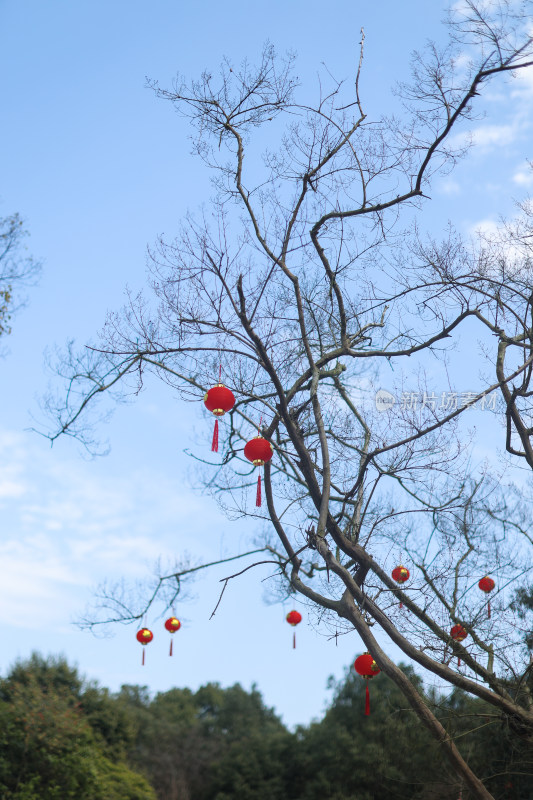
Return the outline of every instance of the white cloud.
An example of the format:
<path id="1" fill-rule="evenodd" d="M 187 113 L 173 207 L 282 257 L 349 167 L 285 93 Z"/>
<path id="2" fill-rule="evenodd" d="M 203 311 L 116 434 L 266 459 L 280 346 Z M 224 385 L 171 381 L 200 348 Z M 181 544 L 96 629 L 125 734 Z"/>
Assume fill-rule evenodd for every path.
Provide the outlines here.
<path id="1" fill-rule="evenodd" d="M 516 124 L 514 125 L 487 125 L 478 127 L 472 131 L 472 137 L 474 145 L 487 150 L 508 145 L 512 143 L 520 132 L 520 126 Z"/>
<path id="2" fill-rule="evenodd" d="M 0 545 L 0 558 L 2 565 L 2 580 L 0 588 L 0 600 L 3 618 L 15 625 L 29 629 L 37 628 L 36 620 L 41 620 L 40 624 L 55 625 L 64 615 L 64 610 L 74 606 L 81 587 L 90 583 L 89 579 L 62 555 L 58 546 L 52 539 L 41 534 L 26 539 L 4 538 Z"/>
<path id="3" fill-rule="evenodd" d="M 533 66 L 518 70 L 515 74 L 515 77 L 512 86 L 511 96 L 521 98 L 527 102 L 533 95 Z"/>
<path id="4" fill-rule="evenodd" d="M 520 168 L 513 176 L 513 181 L 521 186 L 527 187 L 533 185 L 533 169 Z"/>
<path id="5" fill-rule="evenodd" d="M 28 488 L 27 484 L 22 477 L 24 455 L 24 451 L 20 444 L 20 440 L 18 436 L 10 432 L 4 431 L 0 431 L 0 499 L 18 498 L 25 494 Z"/>
<path id="6" fill-rule="evenodd" d="M 495 236 L 500 234 L 500 226 L 493 220 L 489 219 L 485 219 L 477 222 L 470 226 L 468 233 L 471 235 L 480 234 L 488 237 Z"/>
<path id="7" fill-rule="evenodd" d="M 478 10 L 487 12 L 494 8 L 498 8 L 499 0 L 478 0 L 477 4 Z M 454 12 L 461 14 L 471 14 L 471 10 L 467 3 L 463 0 L 458 0 L 451 7 Z"/>
<path id="8" fill-rule="evenodd" d="M 473 129 L 456 134 L 449 139 L 449 146 L 459 149 L 468 146 L 472 143 L 475 147 L 477 152 L 482 155 L 508 147 L 521 139 L 530 126 L 529 120 L 520 114 L 510 123 L 499 125 L 481 125 Z"/>
<path id="9" fill-rule="evenodd" d="M 525 254 L 519 243 L 510 241 L 505 228 L 492 219 L 488 218 L 479 221 L 470 227 L 468 232 L 473 237 L 481 236 L 498 244 L 501 249 L 502 254 L 508 262 L 508 269 L 513 265 L 518 266 L 524 262 Z"/>
<path id="10" fill-rule="evenodd" d="M 23 483 L 10 480 L 1 475 L 0 476 L 0 498 L 10 498 L 19 497 L 26 492 L 26 487 Z"/>
<path id="11" fill-rule="evenodd" d="M 439 191 L 443 194 L 451 196 L 456 196 L 462 193 L 462 188 L 459 182 L 454 180 L 450 178 L 448 178 L 441 181 L 438 187 Z"/>
<path id="12" fill-rule="evenodd" d="M 219 535 L 225 527 L 217 509 L 204 498 L 192 495 L 183 485 L 179 472 L 168 474 L 135 466 L 116 475 L 106 459 L 90 462 L 66 458 L 58 451 L 44 450 L 29 437 L 4 431 L 0 435 L 0 461 L 6 465 L 0 472 L 0 560 L 2 564 L 2 580 L 0 584 L 0 607 L 11 623 L 28 629 L 34 627 L 36 613 L 50 625 L 65 624 L 65 609 L 70 620 L 79 616 L 90 597 L 90 588 L 103 580 L 137 579 L 150 578 L 154 564 L 160 556 L 172 562 L 186 551 L 193 551 L 200 559 L 213 560 L 212 545 L 220 538 L 212 534 L 215 518 Z"/>
<path id="13" fill-rule="evenodd" d="M 460 72 L 465 71 L 470 68 L 472 61 L 471 55 L 468 52 L 464 51 L 454 57 L 454 65 L 457 71 Z"/>

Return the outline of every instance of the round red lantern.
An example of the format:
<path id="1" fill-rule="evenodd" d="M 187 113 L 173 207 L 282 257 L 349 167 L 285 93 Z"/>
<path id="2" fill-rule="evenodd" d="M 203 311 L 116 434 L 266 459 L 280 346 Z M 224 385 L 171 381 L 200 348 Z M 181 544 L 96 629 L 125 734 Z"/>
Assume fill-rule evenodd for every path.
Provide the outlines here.
<path id="1" fill-rule="evenodd" d="M 367 681 L 366 688 L 365 715 L 370 715 L 370 701 L 368 681 L 381 671 L 370 652 L 365 652 L 356 659 L 353 666 L 356 672 Z"/>
<path id="2" fill-rule="evenodd" d="M 221 382 L 207 391 L 204 396 L 204 403 L 207 409 L 216 416 L 212 442 L 212 452 L 218 452 L 218 417 L 220 417 L 232 409 L 235 403 L 235 398 L 231 390 L 226 387 Z"/>
<path id="3" fill-rule="evenodd" d="M 247 459 L 252 462 L 254 466 L 262 466 L 272 458 L 273 452 L 272 446 L 270 442 L 259 435 L 250 440 L 244 447 L 244 454 Z"/>
<path id="4" fill-rule="evenodd" d="M 478 583 L 480 590 L 487 594 L 491 592 L 495 587 L 495 581 L 488 576 L 484 576 Z M 491 614 L 491 607 L 490 600 L 489 598 L 487 603 L 488 609 L 488 617 L 490 620 Z"/>
<path id="5" fill-rule="evenodd" d="M 410 573 L 408 569 L 402 565 L 399 565 L 392 570 L 391 576 L 397 583 L 402 584 L 406 582 L 410 578 Z M 403 607 L 403 603 L 400 600 L 399 607 L 401 608 Z"/>
<path id="6" fill-rule="evenodd" d="M 450 633 L 453 639 L 460 642 L 464 640 L 468 635 L 466 630 L 461 624 L 456 624 L 451 628 Z"/>
<path id="7" fill-rule="evenodd" d="M 181 628 L 181 623 L 175 616 L 171 616 L 165 621 L 164 625 L 167 631 L 172 634 Z M 169 656 L 173 656 L 173 640 L 171 637 L 170 643 Z"/>
<path id="8" fill-rule="evenodd" d="M 391 576 L 397 583 L 402 584 L 406 582 L 410 578 L 410 573 L 408 569 L 401 564 L 392 570 Z"/>
<path id="9" fill-rule="evenodd" d="M 244 456 L 256 466 L 261 467 L 271 459 L 273 455 L 273 449 L 271 443 L 259 435 L 246 443 L 244 450 Z M 261 474 L 259 474 L 257 483 L 256 502 L 256 506 L 261 507 Z"/>
<path id="10" fill-rule="evenodd" d="M 464 627 L 460 624 L 456 624 L 451 628 L 450 633 L 451 637 L 456 641 L 461 642 L 468 636 L 468 633 Z M 459 656 L 458 659 L 458 666 L 461 666 L 461 661 Z"/>
<path id="11" fill-rule="evenodd" d="M 151 642 L 153 638 L 153 634 L 148 628 L 144 627 L 137 632 L 136 637 L 139 642 L 143 645 L 142 656 L 142 665 L 146 664 L 145 663 L 145 645 Z"/>
<path id="12" fill-rule="evenodd" d="M 302 616 L 297 610 L 293 610 L 288 613 L 286 617 L 286 621 L 294 628 L 302 621 Z M 295 632 L 294 630 L 293 637 L 293 649 L 297 648 L 296 647 L 296 643 Z"/>

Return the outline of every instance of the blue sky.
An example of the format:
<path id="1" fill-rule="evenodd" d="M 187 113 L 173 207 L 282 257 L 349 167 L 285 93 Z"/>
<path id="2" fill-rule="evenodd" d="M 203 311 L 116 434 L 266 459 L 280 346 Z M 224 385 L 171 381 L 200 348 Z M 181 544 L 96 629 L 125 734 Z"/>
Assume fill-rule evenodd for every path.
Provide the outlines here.
<path id="1" fill-rule="evenodd" d="M 196 78 L 205 67 L 216 68 L 224 53 L 236 61 L 255 58 L 268 38 L 280 52 L 296 50 L 300 80 L 312 88 L 321 61 L 337 76 L 349 76 L 358 56 L 359 29 L 365 27 L 366 47 L 362 91 L 369 115 L 387 111 L 396 103 L 390 89 L 396 79 L 407 78 L 410 51 L 441 35 L 442 2 L 335 2 L 329 6 L 297 0 L 255 6 L 239 2 L 192 4 L 159 0 L 149 5 L 135 0 L 53 2 L 0 0 L 2 103 L 2 144 L 0 160 L 0 214 L 21 213 L 30 232 L 29 251 L 45 262 L 40 286 L 31 290 L 29 307 L 15 319 L 13 332 L 0 365 L 0 613 L 4 633 L 0 670 L 34 650 L 64 654 L 82 673 L 115 690 L 122 683 L 145 683 L 154 691 L 212 681 L 249 687 L 253 681 L 289 724 L 305 723 L 323 711 L 327 675 L 339 677 L 361 646 L 355 634 L 340 640 L 337 647 L 304 608 L 296 652 L 291 650 L 291 629 L 283 620 L 290 607 L 264 603 L 265 584 L 251 574 L 231 585 L 214 620 L 208 621 L 226 571 L 219 567 L 194 583 L 192 600 L 175 609 L 184 626 L 175 636 L 175 659 L 167 658 L 168 636 L 156 620 L 145 669 L 140 667 L 140 648 L 131 627 L 115 629 L 113 638 L 97 638 L 74 627 L 99 580 L 143 580 L 156 560 L 186 554 L 206 560 L 238 553 L 257 532 L 249 522 L 229 523 L 210 500 L 192 491 L 191 463 L 183 451 L 208 444 L 212 422 L 201 409 L 184 403 L 154 382 L 134 403 L 120 407 L 102 433 L 112 445 L 109 457 L 84 461 L 75 443 L 67 439 L 54 445 L 27 430 L 39 414 L 38 400 L 51 378 L 44 366 L 44 352 L 73 338 L 82 343 L 94 337 L 109 311 L 122 306 L 125 286 L 136 292 L 144 283 L 146 246 L 162 233 L 172 236 L 186 211 L 208 201 L 212 191 L 204 167 L 189 155 L 187 123 L 144 87 L 146 75 L 168 87 L 177 72 Z M 491 228 L 530 187 L 533 78 L 531 70 L 513 83 L 495 83 L 479 104 L 488 116 L 473 123 L 475 148 L 454 173 L 435 182 L 424 221 L 435 228 L 451 217 L 466 234 L 478 227 Z"/>

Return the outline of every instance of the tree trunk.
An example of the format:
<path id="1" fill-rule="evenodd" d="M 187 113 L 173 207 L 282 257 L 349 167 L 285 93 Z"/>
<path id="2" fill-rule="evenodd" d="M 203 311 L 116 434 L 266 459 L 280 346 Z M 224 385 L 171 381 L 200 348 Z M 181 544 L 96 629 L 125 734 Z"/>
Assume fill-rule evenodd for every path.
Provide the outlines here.
<path id="1" fill-rule="evenodd" d="M 411 682 L 398 666 L 393 663 L 379 646 L 348 592 L 344 594 L 343 615 L 352 622 L 380 668 L 398 687 L 405 697 L 422 723 L 436 740 L 440 742 L 446 755 L 457 774 L 469 788 L 476 800 L 494 800 L 493 796 L 476 776 L 462 757 L 448 733 L 432 712 Z"/>

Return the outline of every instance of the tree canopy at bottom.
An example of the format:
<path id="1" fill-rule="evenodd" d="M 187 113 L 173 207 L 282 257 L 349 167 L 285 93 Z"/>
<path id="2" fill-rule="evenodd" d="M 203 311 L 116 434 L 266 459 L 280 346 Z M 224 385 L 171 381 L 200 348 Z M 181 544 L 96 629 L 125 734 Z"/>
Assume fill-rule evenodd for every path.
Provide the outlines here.
<path id="1" fill-rule="evenodd" d="M 177 688 L 151 696 L 146 687 L 125 686 L 116 694 L 85 681 L 62 659 L 33 654 L 29 660 L 17 663 L 0 683 L 0 796 L 5 800 L 237 800 L 370 800 L 384 795 L 390 800 L 456 800 L 461 789 L 463 800 L 469 797 L 434 739 L 420 726 L 396 686 L 382 674 L 370 680 L 371 714 L 365 717 L 365 682 L 350 670 L 341 682 L 329 681 L 334 695 L 322 720 L 289 731 L 273 710 L 266 707 L 255 685 L 249 692 L 237 684 L 226 689 L 213 682 L 194 691 Z M 426 700 L 476 768 L 495 797 L 510 800 L 531 800 L 533 784 L 533 756 L 515 732 L 508 729 L 490 707 L 458 690 L 443 698 L 433 691 L 425 694 Z M 423 692 L 422 682 L 408 666 L 403 668 Z"/>

